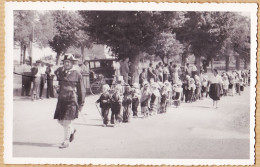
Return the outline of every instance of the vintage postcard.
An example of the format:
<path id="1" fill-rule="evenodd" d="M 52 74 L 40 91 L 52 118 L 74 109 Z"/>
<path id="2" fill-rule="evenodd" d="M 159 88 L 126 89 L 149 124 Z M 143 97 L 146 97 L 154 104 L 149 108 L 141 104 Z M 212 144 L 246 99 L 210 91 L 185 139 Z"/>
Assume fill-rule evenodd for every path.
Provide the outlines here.
<path id="1" fill-rule="evenodd" d="M 258 4 L 254 3 L 207 3 L 203 4 L 193 3 L 113 3 L 82 2 L 5 2 L 5 64 L 4 157 L 4 164 L 94 164 L 108 165 L 113 164 L 150 165 L 255 165 L 255 117 L 256 105 L 257 17 Z"/>

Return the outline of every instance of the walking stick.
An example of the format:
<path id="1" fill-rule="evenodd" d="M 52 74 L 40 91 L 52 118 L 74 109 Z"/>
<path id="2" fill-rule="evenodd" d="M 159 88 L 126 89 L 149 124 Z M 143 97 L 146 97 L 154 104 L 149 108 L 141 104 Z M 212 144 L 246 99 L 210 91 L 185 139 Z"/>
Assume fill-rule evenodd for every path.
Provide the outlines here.
<path id="1" fill-rule="evenodd" d="M 98 106 L 97 107 L 97 102 L 95 105 L 103 121 L 104 119 L 100 110 Z"/>

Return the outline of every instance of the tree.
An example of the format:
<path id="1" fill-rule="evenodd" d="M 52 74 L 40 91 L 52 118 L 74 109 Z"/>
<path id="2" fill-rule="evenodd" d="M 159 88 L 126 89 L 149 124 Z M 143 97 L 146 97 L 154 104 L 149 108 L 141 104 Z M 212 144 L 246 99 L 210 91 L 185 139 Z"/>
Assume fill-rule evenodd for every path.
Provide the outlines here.
<path id="1" fill-rule="evenodd" d="M 19 11 L 14 11 L 14 44 L 20 46 L 20 53 L 21 57 L 20 60 L 20 64 L 24 64 L 25 62 L 25 58 L 26 50 L 29 46 L 33 39 L 32 37 L 33 27 L 34 22 L 36 17 L 35 12 L 36 11 L 17 10 Z"/>
<path id="2" fill-rule="evenodd" d="M 244 61 L 244 68 L 246 68 L 247 64 L 250 60 L 250 19 L 244 16 L 240 16 L 238 15 L 236 27 L 234 29 L 231 38 L 233 46 L 234 51 L 238 54 L 236 57 L 236 69 L 239 70 L 240 68 L 240 59 L 243 59 Z"/>
<path id="3" fill-rule="evenodd" d="M 228 37 L 228 33 L 227 29 L 229 20 L 232 15 L 228 12 L 187 12 L 183 15 L 187 18 L 185 22 L 173 29 L 173 33 L 177 33 L 176 34 L 177 39 L 183 43 L 187 43 L 191 51 L 195 56 L 195 61 L 199 69 L 201 61 L 201 57 L 205 57 L 208 61 L 212 61 L 214 57 L 216 57 L 220 52 L 223 46 L 225 41 Z"/>
<path id="4" fill-rule="evenodd" d="M 75 15 L 75 13 L 66 11 L 54 11 L 52 14 L 53 20 L 54 18 L 54 23 L 56 30 L 56 32 L 53 38 L 48 42 L 51 48 L 57 53 L 56 62 L 57 66 L 60 62 L 60 56 L 66 52 L 66 51 L 69 47 L 74 45 L 77 41 L 76 33 L 79 29 L 79 27 L 78 22 L 74 19 L 73 15 Z"/>
<path id="5" fill-rule="evenodd" d="M 183 49 L 184 49 L 182 44 L 177 40 L 176 39 L 176 34 L 168 33 L 164 32 L 160 34 L 155 42 L 154 46 L 153 46 L 155 50 L 155 55 L 160 57 L 164 63 L 168 63 L 168 62 L 170 58 L 175 56 L 180 55 L 183 53 Z M 165 57 L 168 60 L 166 61 L 165 62 Z"/>
<path id="6" fill-rule="evenodd" d="M 107 45 L 116 56 L 120 59 L 124 59 L 128 57 L 130 60 L 130 65 L 132 80 L 134 82 L 138 82 L 138 70 L 140 57 L 141 53 L 146 52 L 148 53 L 150 46 L 154 44 L 157 37 L 163 30 L 167 30 L 172 21 L 175 14 L 174 12 L 157 12 L 135 11 L 80 11 L 81 16 L 87 24 L 84 29 L 88 34 L 92 40 L 99 44 Z"/>

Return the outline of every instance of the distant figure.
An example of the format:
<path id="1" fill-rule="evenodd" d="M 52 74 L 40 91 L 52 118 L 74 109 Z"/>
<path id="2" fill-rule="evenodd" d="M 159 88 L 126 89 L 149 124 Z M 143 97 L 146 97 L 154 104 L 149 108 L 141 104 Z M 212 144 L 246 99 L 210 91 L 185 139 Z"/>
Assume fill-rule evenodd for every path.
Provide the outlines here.
<path id="1" fill-rule="evenodd" d="M 26 62 L 26 64 L 23 64 L 22 67 L 22 87 L 21 96 L 30 96 L 31 84 L 32 80 L 31 73 L 31 65 L 30 67 L 29 62 Z"/>
<path id="2" fill-rule="evenodd" d="M 178 82 L 179 77 L 178 73 L 179 69 L 176 64 L 174 64 L 172 70 L 171 77 L 172 75 L 172 83 L 174 84 Z"/>
<path id="3" fill-rule="evenodd" d="M 153 64 L 151 63 L 150 62 L 147 73 L 147 78 L 148 82 L 151 82 L 152 77 L 154 81 L 156 77 L 156 74 L 154 72 Z"/>
<path id="4" fill-rule="evenodd" d="M 32 98 L 33 101 L 38 99 L 39 97 L 39 86 L 40 88 L 41 75 L 39 71 L 39 67 L 41 63 L 41 61 L 39 60 L 37 60 L 33 68 L 31 69 L 32 73 L 33 83 Z"/>
<path id="5" fill-rule="evenodd" d="M 47 98 L 51 98 L 50 97 L 54 98 L 53 84 L 53 80 L 54 76 L 53 69 L 50 67 L 53 66 L 49 64 L 46 68 L 47 82 L 47 95 L 46 93 Z"/>
<path id="6" fill-rule="evenodd" d="M 191 74 L 194 79 L 195 75 L 197 75 L 197 71 L 198 71 L 196 66 L 197 64 L 196 63 L 192 66 L 191 73 Z"/>
<path id="7" fill-rule="evenodd" d="M 120 75 L 120 63 L 118 61 L 114 61 L 113 63 L 113 67 L 115 71 L 115 75 L 118 76 Z"/>
<path id="8" fill-rule="evenodd" d="M 202 63 L 203 72 L 206 73 L 207 73 L 207 68 L 208 64 L 206 60 L 203 60 Z"/>
<path id="9" fill-rule="evenodd" d="M 146 70 L 144 67 L 140 75 L 139 76 L 139 83 L 142 88 L 144 81 L 148 80 L 147 79 L 147 75 Z"/>
<path id="10" fill-rule="evenodd" d="M 129 58 L 125 58 L 127 59 L 121 61 L 120 64 L 120 73 L 123 77 L 125 83 L 128 84 L 128 75 L 130 71 L 129 66 Z"/>
<path id="11" fill-rule="evenodd" d="M 40 99 L 42 99 L 43 89 L 44 91 L 44 86 L 46 82 L 46 74 L 45 73 L 46 69 L 44 63 L 42 62 L 40 67 L 38 68 L 38 72 L 40 76 L 40 94 L 39 95 Z"/>

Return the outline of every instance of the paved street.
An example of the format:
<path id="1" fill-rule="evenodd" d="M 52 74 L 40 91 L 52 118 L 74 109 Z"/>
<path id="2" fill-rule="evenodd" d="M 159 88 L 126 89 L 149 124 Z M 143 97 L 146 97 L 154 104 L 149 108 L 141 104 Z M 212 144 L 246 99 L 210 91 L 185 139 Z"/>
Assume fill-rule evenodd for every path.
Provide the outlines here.
<path id="1" fill-rule="evenodd" d="M 208 98 L 203 100 L 192 103 L 182 103 L 180 108 L 170 107 L 167 113 L 156 115 L 147 119 L 137 118 L 132 118 L 130 123 L 122 124 L 118 127 L 102 127 L 102 121 L 94 103 L 99 96 L 88 96 L 82 113 L 86 121 L 84 121 L 81 115 L 74 123 L 76 130 L 75 139 L 68 149 L 59 149 L 58 146 L 63 140 L 63 128 L 53 118 L 56 105 L 57 99 L 46 99 L 33 102 L 29 100 L 16 97 L 14 102 L 13 157 L 57 157 L 61 158 L 65 157 L 78 158 L 172 158 L 179 159 L 183 158 L 196 159 L 196 158 L 211 159 L 236 159 L 238 158 L 245 159 L 249 158 L 249 94 L 249 87 L 247 87 L 241 96 L 227 97 L 223 97 L 219 104 L 220 108 L 215 110 L 212 106 L 212 100 Z"/>

